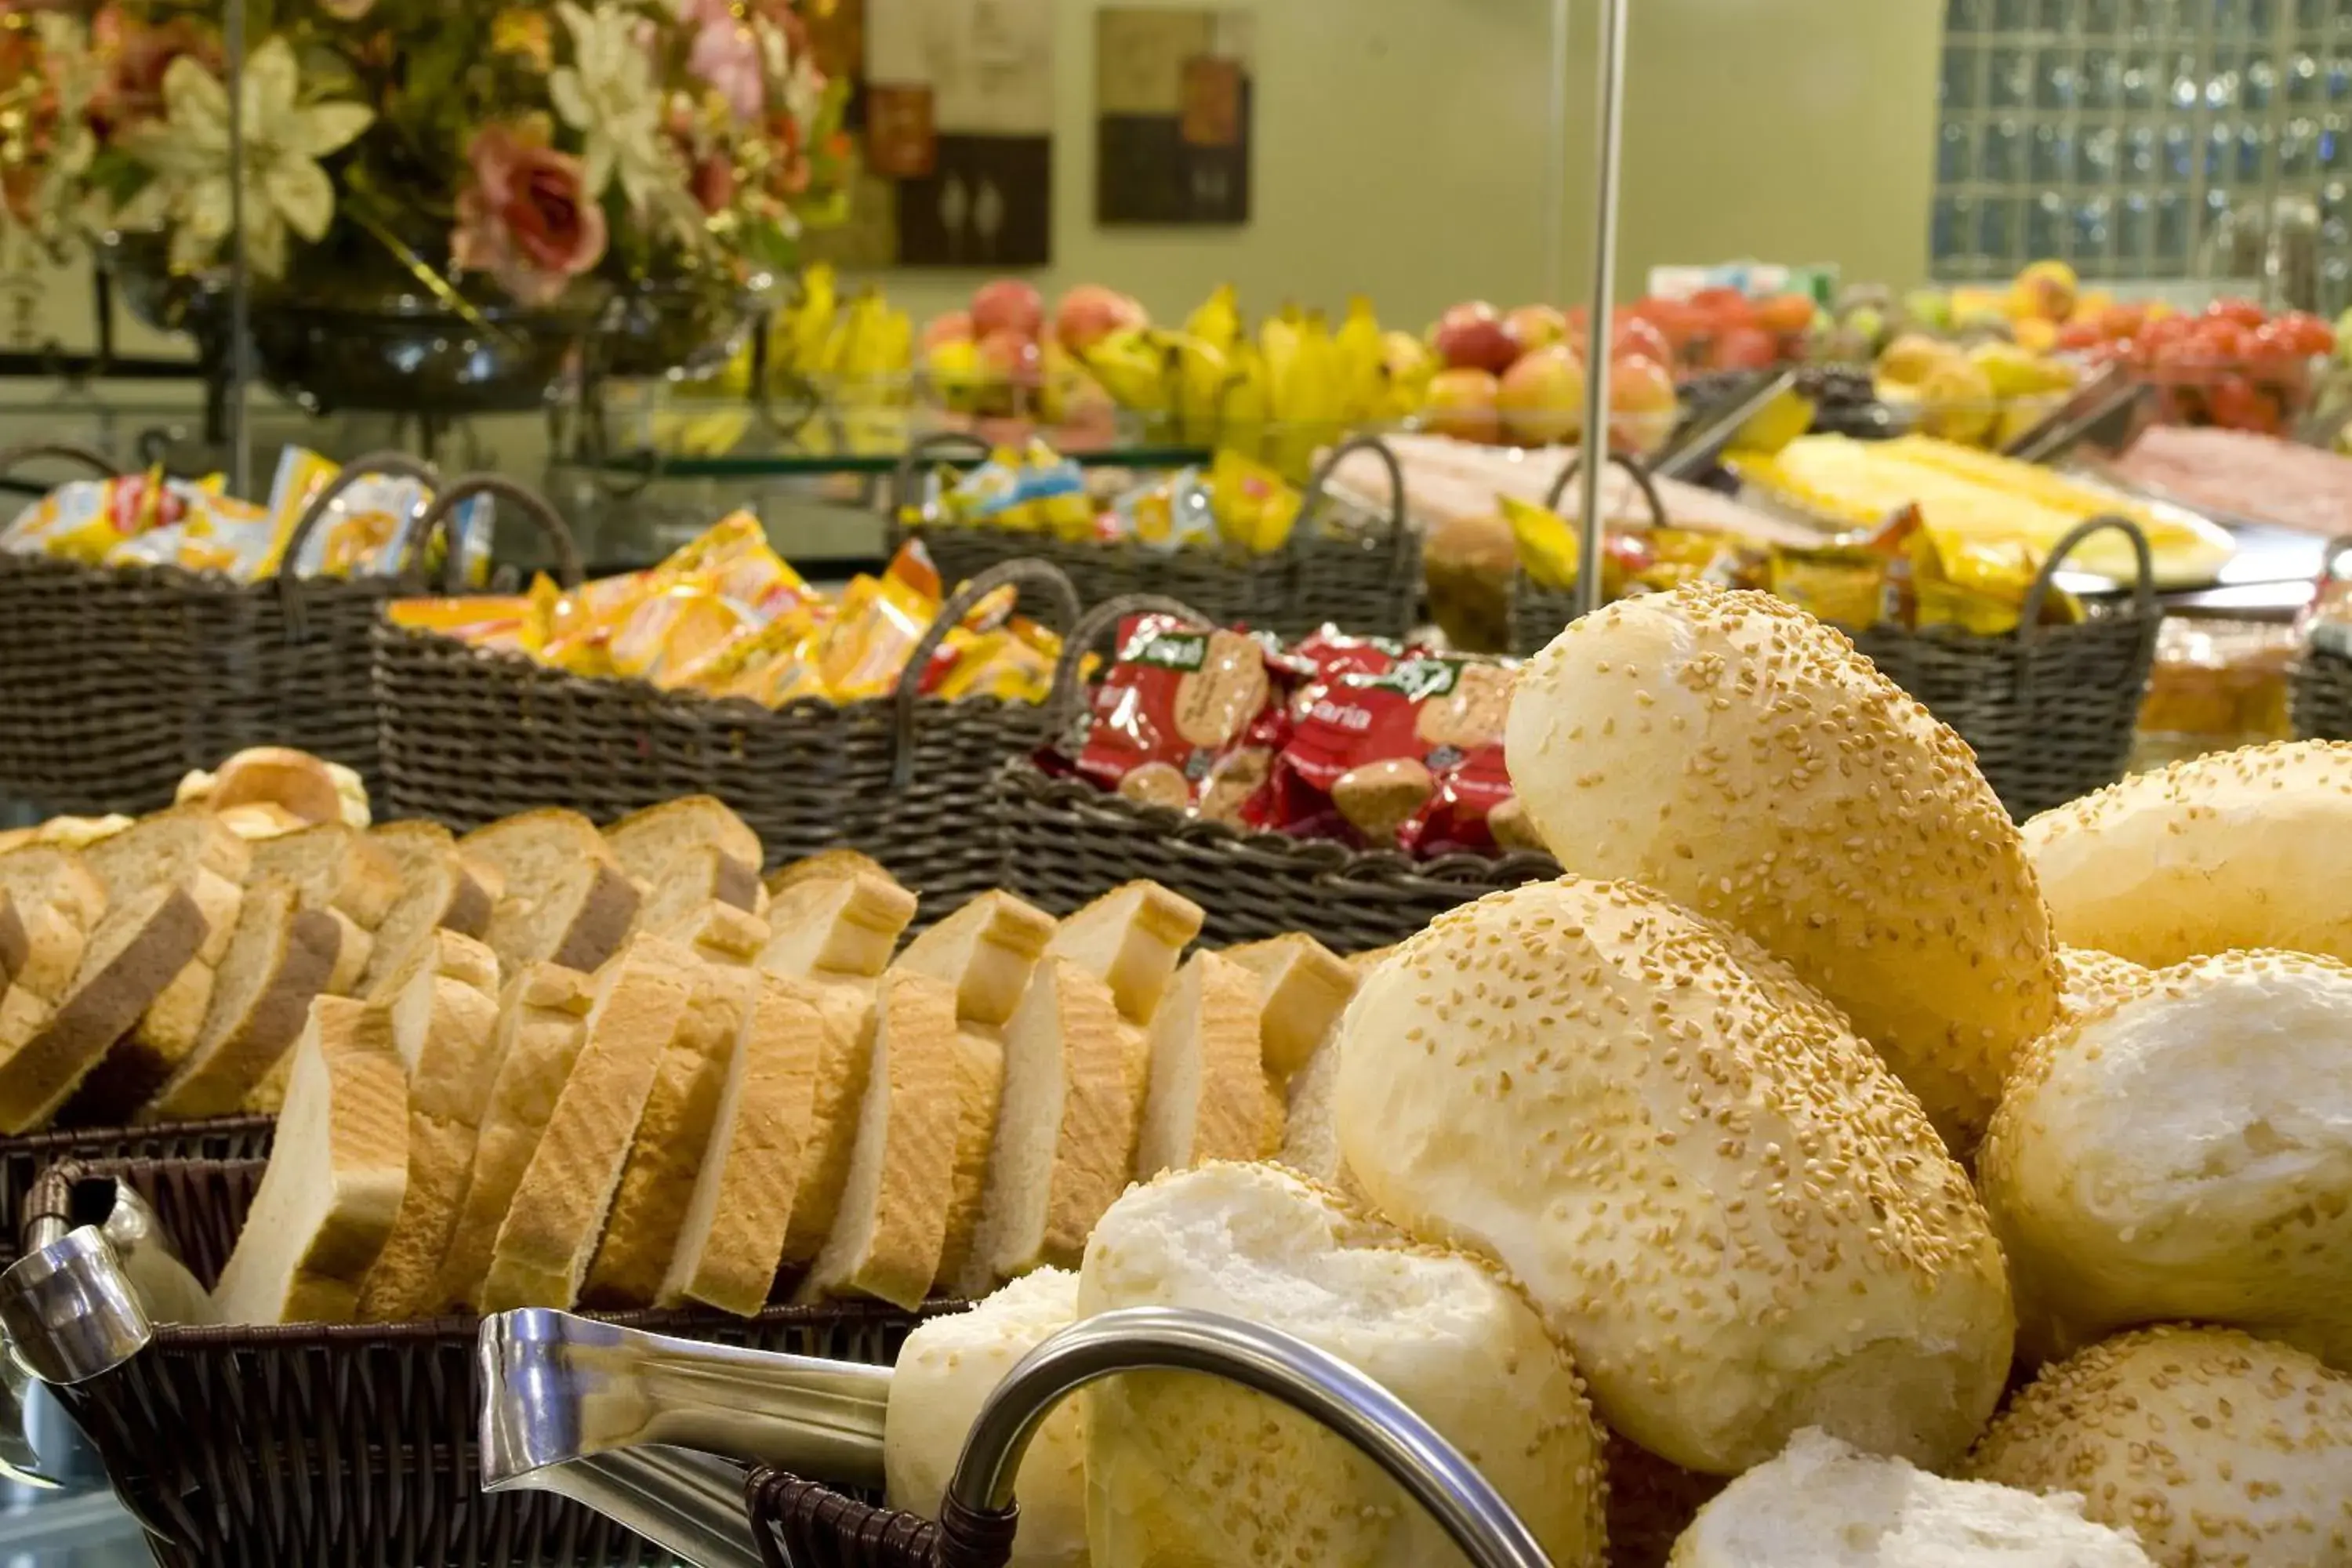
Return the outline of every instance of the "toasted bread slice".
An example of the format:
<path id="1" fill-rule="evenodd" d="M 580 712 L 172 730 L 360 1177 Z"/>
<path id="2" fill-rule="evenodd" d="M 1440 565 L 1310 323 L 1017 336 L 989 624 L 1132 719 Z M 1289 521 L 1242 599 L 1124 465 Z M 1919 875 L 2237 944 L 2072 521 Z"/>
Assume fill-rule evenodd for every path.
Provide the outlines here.
<path id="1" fill-rule="evenodd" d="M 1071 960 L 1108 984 L 1123 1016 L 1131 1025 L 1148 1025 L 1175 971 L 1183 949 L 1197 936 L 1206 916 L 1197 904 L 1155 883 L 1139 879 L 1106 893 L 1061 922 L 1047 947 L 1048 953 Z"/>
<path id="2" fill-rule="evenodd" d="M 942 921 L 913 938 L 893 966 L 945 980 L 958 988 L 958 1017 L 966 1024 L 998 1029 L 1009 1020 L 1056 928 L 1053 918 L 1006 891 L 994 890 L 977 896 Z"/>
<path id="3" fill-rule="evenodd" d="M 497 1235 L 578 1056 L 593 993 L 591 978 L 551 963 L 528 966 L 508 982 L 501 994 L 494 1050 L 499 1064 L 478 1133 L 473 1165 L 434 1293 L 439 1306 L 478 1306 Z"/>
<path id="4" fill-rule="evenodd" d="M 824 1026 L 813 1094 L 811 1129 L 785 1241 L 783 1259 L 787 1267 L 812 1263 L 833 1228 L 846 1188 L 858 1124 L 858 1110 L 867 1091 L 877 1021 L 875 1004 L 877 980 L 814 983 L 819 1012 Z"/>
<path id="5" fill-rule="evenodd" d="M 300 909 L 294 885 L 280 877 L 266 876 L 247 889 L 233 941 L 219 965 L 209 1010 L 196 1046 L 140 1115 L 148 1120 L 190 1119 L 232 1113 L 300 1036 L 313 999 L 323 992 L 335 966 L 338 927 L 325 913 Z"/>
<path id="6" fill-rule="evenodd" d="M 1326 1040 L 1356 988 L 1358 975 L 1352 965 L 1305 933 L 1289 934 L 1226 950 L 1222 956 L 1254 972 L 1262 982 L 1258 1002 L 1262 1057 L 1265 1069 L 1284 1083 L 1305 1067 Z"/>
<path id="7" fill-rule="evenodd" d="M 77 850 L 57 845 L 32 843 L 0 855 L 0 887 L 12 896 L 26 936 L 26 951 L 15 973 L 16 981 L 52 1005 L 63 1000 L 79 971 L 86 941 L 107 910 L 107 888 Z"/>
<path id="8" fill-rule="evenodd" d="M 892 973 L 883 977 L 876 999 L 877 1023 L 871 1065 L 840 1213 L 798 1293 L 804 1301 L 842 1294 L 866 1294 L 910 1310 L 924 1299 L 940 1271 L 963 1090 L 963 1070 L 957 1053 L 953 988 L 925 974 Z"/>
<path id="9" fill-rule="evenodd" d="M 494 900 L 472 863 L 459 854 L 454 836 L 438 824 L 404 820 L 372 829 L 367 839 L 392 858 L 401 879 L 401 890 L 373 929 L 375 944 L 358 990 L 363 994 L 373 990 L 384 975 L 405 963 L 412 951 L 436 927 L 479 938 L 487 931 Z"/>
<path id="10" fill-rule="evenodd" d="M 748 993 L 709 1139 L 656 1304 L 674 1308 L 691 1300 L 747 1317 L 765 1304 L 774 1284 L 809 1143 L 817 1072 L 824 1046 L 825 1026 L 818 995 L 811 984 L 754 971 L 737 979 Z"/>
<path id="11" fill-rule="evenodd" d="M 503 887 L 484 937 L 504 963 L 511 967 L 536 962 L 552 962 L 584 973 L 598 969 L 619 947 L 635 921 L 641 896 L 601 836 L 584 816 L 568 810 L 542 809 L 503 819 L 466 836 L 458 845 L 463 855 L 489 868 Z"/>
<path id="12" fill-rule="evenodd" d="M 671 960 L 691 981 L 689 1000 L 682 1022 L 660 1059 L 581 1294 L 591 1307 L 629 1308 L 653 1305 L 679 1238 L 699 1165 L 706 1152 L 751 995 L 744 982 L 753 971 L 719 969 L 678 947 Z"/>
<path id="13" fill-rule="evenodd" d="M 575 1304 L 662 1058 L 686 1018 L 694 979 L 675 961 L 673 945 L 641 938 L 631 942 L 597 975 L 582 1047 L 499 1229 L 482 1293 L 484 1312 L 533 1306 L 568 1309 Z"/>
<path id="14" fill-rule="evenodd" d="M 1150 1031 L 1150 1078 L 1133 1173 L 1138 1180 L 1215 1161 L 1253 1161 L 1276 1152 L 1281 1133 L 1278 1122 L 1269 1131 L 1267 1079 L 1260 1054 L 1259 975 L 1219 953 L 1202 951 L 1186 962 L 1156 1014 Z"/>
<path id="15" fill-rule="evenodd" d="M 889 880 L 858 874 L 842 879 L 805 880 L 772 899 L 766 917 L 773 936 L 757 962 L 761 968 L 793 979 L 871 978 L 881 973 L 917 908 L 916 897 Z"/>
<path id="16" fill-rule="evenodd" d="M 1007 1028 L 1005 1077 L 980 1224 L 970 1260 L 955 1282 L 959 1293 L 973 1296 L 1045 1264 L 1075 1266 L 1095 1222 L 1129 1183 L 1147 1074 L 1141 1043 L 1134 1028 L 1122 1021 L 1108 984 L 1067 959 L 1048 958 L 1038 966 Z"/>
<path id="17" fill-rule="evenodd" d="M 349 1321 L 354 1314 L 361 1283 L 375 1262 L 402 1205 L 408 1173 L 406 1086 L 402 1066 L 391 1048 L 389 1018 L 384 1010 L 331 997 L 297 1046 L 273 1152 L 238 1240 L 212 1295 L 224 1322 L 242 1324 Z"/>
<path id="18" fill-rule="evenodd" d="M 23 999 L 11 1031 L 0 1037 L 0 1132 L 19 1133 L 45 1125 L 177 973 L 192 961 L 205 936 L 205 922 L 190 895 L 177 886 L 148 888 L 111 909 L 87 942 L 81 966 L 64 1000 L 52 1011 L 25 986 L 11 989 L 7 1000 Z"/>
<path id="19" fill-rule="evenodd" d="M 252 847 L 253 875 L 276 874 L 294 883 L 305 908 L 339 910 L 364 931 L 372 932 L 384 921 L 404 889 L 401 864 L 387 848 L 369 835 L 337 822 L 306 828 L 255 843 Z"/>
<path id="20" fill-rule="evenodd" d="M 794 860 L 766 875 L 763 887 L 772 898 L 780 896 L 787 889 L 807 880 L 835 880 L 863 875 L 895 884 L 897 879 L 882 864 L 857 851 L 835 847 Z"/>

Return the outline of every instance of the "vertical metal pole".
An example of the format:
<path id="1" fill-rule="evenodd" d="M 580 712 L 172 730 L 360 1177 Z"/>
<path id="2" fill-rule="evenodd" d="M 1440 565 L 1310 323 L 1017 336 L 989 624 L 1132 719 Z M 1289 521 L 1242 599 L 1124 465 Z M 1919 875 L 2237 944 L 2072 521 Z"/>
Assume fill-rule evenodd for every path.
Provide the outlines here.
<path id="1" fill-rule="evenodd" d="M 1601 604 L 1604 531 L 1601 499 L 1608 455 L 1610 315 L 1614 291 L 1623 81 L 1629 0 L 1601 0 L 1602 34 L 1600 52 L 1597 192 L 1591 302 L 1588 331 L 1587 396 L 1580 481 L 1580 565 L 1574 598 L 1578 616 L 1588 614 Z"/>
<path id="2" fill-rule="evenodd" d="M 1567 71 L 1572 0 L 1552 0 L 1549 53 L 1550 62 L 1549 102 L 1549 154 L 1545 173 L 1547 184 L 1541 209 L 1545 216 L 1543 270 L 1535 298 L 1554 300 L 1565 291 L 1565 268 L 1569 100 Z"/>
<path id="3" fill-rule="evenodd" d="M 243 87 L 247 54 L 246 0 L 229 0 L 226 26 L 226 47 L 228 96 L 228 143 L 231 230 L 229 261 L 231 291 L 229 332 L 230 374 L 226 409 L 232 493 L 242 499 L 254 500 L 247 414 L 247 385 L 249 378 L 249 272 L 246 229 L 245 129 L 242 118 Z"/>

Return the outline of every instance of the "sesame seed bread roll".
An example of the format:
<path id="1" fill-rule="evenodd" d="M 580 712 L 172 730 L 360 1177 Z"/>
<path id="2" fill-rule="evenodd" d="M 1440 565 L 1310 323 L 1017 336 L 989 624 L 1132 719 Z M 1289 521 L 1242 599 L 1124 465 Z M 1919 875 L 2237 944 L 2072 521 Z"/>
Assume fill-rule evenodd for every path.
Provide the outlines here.
<path id="1" fill-rule="evenodd" d="M 2049 1497 L 1991 1482 L 1943 1479 L 1897 1459 L 1868 1456 L 1817 1430 L 1801 1431 L 1780 1456 L 1739 1478 L 1704 1508 L 1673 1550 L 1668 1568 L 2149 1568 L 2149 1560 L 2131 1535 L 2084 1518 L 2082 1497 L 2063 1493 Z"/>
<path id="2" fill-rule="evenodd" d="M 2062 1019 L 2078 1019 L 2142 988 L 2154 972 L 2128 960 L 2091 949 L 2062 946 L 2058 954 L 2063 978 Z"/>
<path id="3" fill-rule="evenodd" d="M 1269 1164 L 1211 1164 L 1131 1189 L 1104 1215 L 1086 1249 L 1076 1303 L 1079 1319 L 1129 1307 L 1180 1307 L 1222 1313 L 1286 1331 L 1350 1363 L 1411 1407 L 1485 1474 L 1559 1568 L 1597 1568 L 1602 1561 L 1601 1436 L 1570 1359 L 1522 1296 L 1484 1264 L 1454 1252 L 1417 1247 L 1331 1194 Z M 1464 1563 L 1433 1520 L 1370 1460 L 1312 1418 L 1223 1379 L 1166 1372 L 1131 1373 L 1091 1384 L 1083 1394 L 1092 1568 L 1176 1568 L 1180 1564 L 1282 1564 L 1286 1568 L 1430 1568 Z"/>
<path id="4" fill-rule="evenodd" d="M 2037 1491 L 2079 1493 L 2089 1519 L 2134 1533 L 2158 1568 L 2321 1568 L 2352 1560 L 2352 1379 L 2294 1349 L 2221 1328 L 2160 1327 L 2116 1337 L 2043 1371 L 1991 1425 L 1964 1468 L 1968 1476 Z"/>
<path id="5" fill-rule="evenodd" d="M 2021 830 L 2061 942 L 2106 952 L 2152 968 L 2233 949 L 2271 949 L 2319 953 L 2352 962 L 2352 743 L 2300 741 L 2215 753 L 2130 778 L 2031 819 Z"/>
<path id="6" fill-rule="evenodd" d="M 2238 953 L 2191 962 L 2151 974 L 2137 992 L 2038 1041 L 2021 1060 L 1979 1156 L 1979 1187 L 2014 1275 L 2023 1349 L 2036 1357 L 2066 1353 L 2122 1327 L 2179 1319 L 2235 1325 L 2305 1347 L 2336 1365 L 2352 1364 L 2352 1053 L 2346 1050 L 2344 1019 L 2352 1014 L 2352 968 L 2330 959 L 2280 953 Z"/>
<path id="7" fill-rule="evenodd" d="M 1753 943 L 1628 884 L 1565 879 L 1497 893 L 1443 915 L 1366 977 L 1342 1022 L 1335 1114 L 1346 1165 L 1379 1209 L 1424 1240 L 1453 1243 L 1494 1258 L 1521 1281 L 1575 1352 L 1604 1419 L 1652 1452 L 1692 1469 L 1731 1475 L 1772 1457 L 1797 1428 L 1816 1425 L 1863 1447 L 1935 1466 L 1958 1457 L 1992 1409 L 2010 1363 L 2014 1328 L 2003 1266 L 1982 1207 L 1914 1099 L 1828 1005 Z"/>
<path id="8" fill-rule="evenodd" d="M 1962 742 L 1859 656 L 1843 635 L 1769 595 L 1692 587 L 1620 602 L 1569 626 L 1520 675 L 1506 731 L 1513 785 L 1550 851 L 1570 873 L 1636 882 L 1758 941 L 1843 1012 L 1914 1092 L 1955 1150 L 1970 1149 L 1995 1103 L 2012 1054 L 2055 1022 L 2060 989 L 2052 931 L 2019 835 Z"/>

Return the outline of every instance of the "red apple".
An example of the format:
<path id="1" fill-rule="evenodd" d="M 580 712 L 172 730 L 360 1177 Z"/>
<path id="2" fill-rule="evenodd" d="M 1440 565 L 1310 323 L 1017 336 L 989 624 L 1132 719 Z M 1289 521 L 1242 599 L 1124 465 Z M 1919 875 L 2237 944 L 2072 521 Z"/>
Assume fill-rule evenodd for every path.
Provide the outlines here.
<path id="1" fill-rule="evenodd" d="M 1671 432 L 1678 406 L 1674 379 L 1662 364 L 1643 355 L 1630 355 L 1612 361 L 1610 374 L 1611 441 L 1612 446 L 1642 452 L 1656 446 Z"/>
<path id="2" fill-rule="evenodd" d="M 1551 343 L 1528 352 L 1500 379 L 1496 397 L 1503 428 L 1514 441 L 1532 447 L 1575 440 L 1581 427 L 1586 389 L 1584 363 L 1566 343 Z"/>
<path id="3" fill-rule="evenodd" d="M 1440 319 L 1432 344 L 1441 361 L 1451 369 L 1475 369 L 1498 375 L 1518 357 L 1522 346 L 1491 305 L 1481 301 L 1454 307 Z"/>
<path id="4" fill-rule="evenodd" d="M 1664 363 L 1670 363 L 1674 357 L 1671 344 L 1664 331 L 1652 321 L 1628 312 L 1612 317 L 1610 352 L 1612 360 L 1630 354 L 1639 355 Z"/>
<path id="5" fill-rule="evenodd" d="M 982 339 L 1000 332 L 1011 332 L 1034 342 L 1042 329 L 1044 310 L 1042 297 L 1034 287 L 1020 279 L 1000 279 L 981 287 L 972 297 L 971 317 L 974 336 Z"/>
<path id="6" fill-rule="evenodd" d="M 1148 325 L 1148 314 L 1134 298 L 1100 285 L 1087 284 L 1075 287 L 1062 297 L 1055 316 L 1055 334 L 1065 347 L 1080 353 L 1114 331 Z"/>
<path id="7" fill-rule="evenodd" d="M 982 336 L 978 342 L 979 362 L 984 380 L 992 384 L 1032 385 L 1037 384 L 1041 355 L 1035 341 L 1013 330 L 1000 330 Z"/>
<path id="8" fill-rule="evenodd" d="M 1556 307 L 1538 303 L 1520 306 L 1511 310 L 1503 318 L 1505 326 L 1517 341 L 1523 353 L 1565 341 L 1570 327 L 1566 316 Z"/>
<path id="9" fill-rule="evenodd" d="M 1425 400 L 1425 425 L 1434 432 L 1472 440 L 1493 441 L 1499 432 L 1497 404 L 1500 384 L 1495 375 L 1484 370 L 1465 367 L 1444 370 L 1431 379 Z"/>
<path id="10" fill-rule="evenodd" d="M 1811 325 L 1815 312 L 1814 301 L 1805 294 L 1783 293 L 1771 296 L 1759 302 L 1755 311 L 1757 325 L 1764 331 L 1784 336 L 1793 336 L 1806 331 Z"/>
<path id="11" fill-rule="evenodd" d="M 969 311 L 948 311 L 933 318 L 925 327 L 919 338 L 919 349 L 924 354 L 942 343 L 955 342 L 971 342 L 974 338 L 973 321 Z"/>
<path id="12" fill-rule="evenodd" d="M 1751 326 L 1735 326 L 1722 331 L 1714 338 L 1709 357 L 1711 368 L 1718 370 L 1759 370 L 1769 368 L 1781 358 L 1779 342 L 1771 334 Z"/>

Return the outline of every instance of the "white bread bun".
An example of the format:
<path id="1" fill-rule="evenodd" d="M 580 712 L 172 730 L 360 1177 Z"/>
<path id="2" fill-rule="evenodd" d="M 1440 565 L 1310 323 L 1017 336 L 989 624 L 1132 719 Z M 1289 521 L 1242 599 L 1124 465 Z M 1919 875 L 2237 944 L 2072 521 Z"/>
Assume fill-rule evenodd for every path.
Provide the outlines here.
<path id="1" fill-rule="evenodd" d="M 1349 1363 L 1412 1407 L 1486 1476 L 1560 1568 L 1601 1562 L 1601 1437 L 1572 1363 L 1522 1297 L 1485 1266 L 1455 1253 L 1413 1247 L 1328 1193 L 1271 1165 L 1217 1164 L 1167 1176 L 1129 1192 L 1105 1214 L 1088 1244 L 1079 1279 L 1079 1317 L 1138 1306 L 1174 1306 L 1223 1313 L 1285 1331 Z M 1434 1522 L 1370 1461 L 1310 1418 L 1232 1384 L 1189 1373 L 1132 1373 L 1092 1385 L 1084 1395 L 1092 1568 L 1190 1563 L 1281 1563 L 1290 1568 L 1418 1568 L 1463 1561 Z"/>
<path id="2" fill-rule="evenodd" d="M 1506 731 L 1508 765 L 1518 798 L 1551 852 L 1570 873 L 1636 882 L 1758 941 L 1838 1006 L 1918 1097 L 1953 1148 L 1968 1150 L 1990 1113 L 2011 1055 L 2054 1022 L 2060 989 L 2053 938 L 2019 835 L 1962 742 L 1856 653 L 1845 637 L 1769 595 L 1692 587 L 1622 601 L 1571 624 L 1520 673 Z"/>
<path id="3" fill-rule="evenodd" d="M 2122 1335 L 2048 1369 L 2024 1389 L 1986 1432 L 1964 1473 L 2026 1489 L 2080 1493 L 2090 1519 L 2133 1532 L 2158 1568 L 2320 1568 L 2347 1562 L 2352 1544 L 2352 1379 L 2299 1352 L 2226 1329 L 2165 1327 Z"/>
<path id="4" fill-rule="evenodd" d="M 928 1319 L 908 1335 L 894 1366 L 886 1420 L 884 1453 L 887 1505 L 927 1518 L 937 1518 L 968 1432 L 987 1398 L 1024 1354 L 1076 1320 L 1078 1280 L 1074 1273 L 1045 1268 L 1011 1283 L 964 1312 Z M 1078 1398 L 1056 1406 L 1034 1436 L 1014 1481 L 1020 1519 L 1010 1561 L 1014 1568 L 1087 1568 L 1085 1454 Z"/>
<path id="5" fill-rule="evenodd" d="M 2154 972 L 2128 960 L 2093 949 L 2062 947 L 2058 954 L 2063 977 L 2062 1018 L 2078 1019 L 2142 988 Z"/>
<path id="6" fill-rule="evenodd" d="M 2149 1561 L 2132 1536 L 2084 1518 L 2082 1498 L 2065 1492 L 2048 1497 L 1986 1481 L 1947 1480 L 1902 1461 L 1866 1455 L 1813 1428 L 1798 1433 L 1781 1455 L 1739 1478 L 1704 1509 L 1673 1550 L 1669 1568 L 2148 1568 Z"/>
<path id="7" fill-rule="evenodd" d="M 2061 942 L 2104 951 L 2154 968 L 2232 949 L 2272 949 L 2322 953 L 2352 963 L 2352 745 L 2299 741 L 2210 754 L 2130 778 L 2031 819 L 2021 829 Z"/>
<path id="8" fill-rule="evenodd" d="M 2229 953 L 2155 973 L 2137 992 L 2038 1041 L 2021 1060 L 1979 1156 L 1979 1187 L 2013 1271 L 2023 1348 L 2037 1355 L 2063 1354 L 2123 1326 L 2181 1319 L 2236 1325 L 2304 1346 L 2339 1366 L 2352 1360 L 2352 1058 L 2344 1033 L 2352 1007 L 2352 969 L 2331 959 L 2277 953 Z"/>
<path id="9" fill-rule="evenodd" d="M 1914 1099 L 1828 1005 L 1753 943 L 1627 884 L 1564 879 L 1496 893 L 1443 915 L 1365 978 L 1341 1024 L 1336 1123 L 1346 1164 L 1379 1209 L 1423 1239 L 1455 1243 L 1496 1258 L 1522 1282 L 1572 1348 L 1608 1424 L 1660 1456 L 1694 1469 L 1733 1474 L 1772 1457 L 1797 1428 L 1817 1425 L 1865 1448 L 1937 1465 L 1960 1455 L 1993 1407 L 2011 1362 L 2013 1325 L 2002 1262 L 1981 1206 Z"/>

